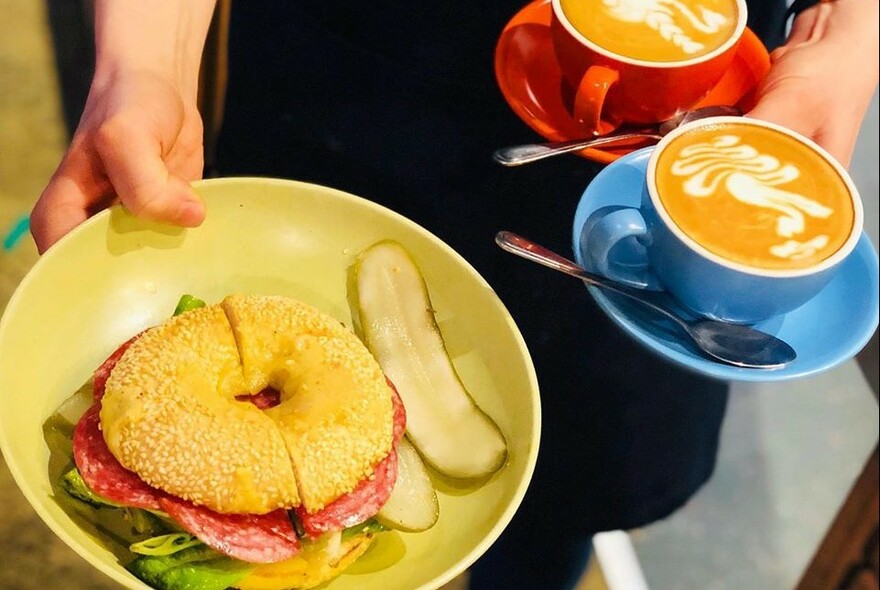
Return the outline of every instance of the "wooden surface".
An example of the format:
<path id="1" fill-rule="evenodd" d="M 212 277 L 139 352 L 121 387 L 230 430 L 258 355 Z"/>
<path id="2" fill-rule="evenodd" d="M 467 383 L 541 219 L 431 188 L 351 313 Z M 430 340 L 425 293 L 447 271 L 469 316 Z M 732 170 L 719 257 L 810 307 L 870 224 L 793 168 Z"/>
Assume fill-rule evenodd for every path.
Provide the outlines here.
<path id="1" fill-rule="evenodd" d="M 839 512 L 799 584 L 796 590 L 878 590 L 878 532 L 880 525 L 880 509 L 877 504 L 880 499 L 880 465 L 878 461 L 878 452 L 876 448 Z"/>

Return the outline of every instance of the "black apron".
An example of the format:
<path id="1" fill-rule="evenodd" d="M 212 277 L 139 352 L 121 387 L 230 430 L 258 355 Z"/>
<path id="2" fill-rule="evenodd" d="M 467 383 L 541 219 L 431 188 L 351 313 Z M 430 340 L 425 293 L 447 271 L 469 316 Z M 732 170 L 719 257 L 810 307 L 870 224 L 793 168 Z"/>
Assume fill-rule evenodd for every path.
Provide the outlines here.
<path id="1" fill-rule="evenodd" d="M 222 175 L 267 175 L 325 184 L 376 201 L 416 221 L 452 246 L 485 277 L 511 312 L 532 354 L 540 385 L 543 415 L 542 440 L 536 472 L 521 508 L 497 547 L 529 540 L 524 552 L 539 570 L 554 567 L 539 557 L 535 539 L 543 539 L 559 559 L 566 539 L 587 538 L 597 531 L 638 527 L 667 516 L 689 498 L 712 474 L 728 385 L 683 371 L 636 344 L 598 309 L 580 282 L 501 252 L 492 239 L 497 230 L 514 230 L 562 253 L 571 253 L 570 237 L 575 206 L 583 190 L 602 166 L 571 155 L 515 169 L 502 168 L 490 159 L 495 147 L 540 139 L 508 108 L 494 80 L 493 51 L 504 24 L 523 6 L 523 2 L 394 2 L 348 3 L 329 0 L 275 1 L 240 0 L 233 3 L 229 55 L 230 69 L 225 118 L 217 151 L 217 168 Z M 772 46 L 781 40 L 782 2 L 763 2 L 752 15 L 753 28 Z"/>

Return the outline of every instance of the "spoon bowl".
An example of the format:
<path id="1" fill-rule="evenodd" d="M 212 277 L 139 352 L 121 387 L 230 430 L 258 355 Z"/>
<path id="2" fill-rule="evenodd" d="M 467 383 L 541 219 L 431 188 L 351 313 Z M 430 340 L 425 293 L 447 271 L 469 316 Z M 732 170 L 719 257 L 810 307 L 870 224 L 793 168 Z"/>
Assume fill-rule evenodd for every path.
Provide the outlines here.
<path id="1" fill-rule="evenodd" d="M 644 128 L 623 128 L 604 136 L 557 142 L 525 144 L 498 149 L 493 154 L 493 160 L 505 166 L 512 167 L 544 159 L 553 156 L 632 139 L 649 139 L 658 141 L 664 136 L 681 125 L 700 119 L 717 116 L 740 116 L 743 112 L 736 106 L 717 105 L 719 106 L 708 106 L 680 112 L 671 118 L 656 125 Z"/>
<path id="2" fill-rule="evenodd" d="M 776 337 L 748 326 L 707 319 L 687 321 L 671 310 L 671 303 L 665 293 L 636 289 L 590 272 L 570 260 L 512 232 L 503 231 L 496 233 L 495 242 L 504 250 L 577 278 L 589 284 L 617 293 L 642 304 L 672 320 L 691 340 L 702 353 L 713 359 L 735 366 L 754 369 L 779 369 L 793 362 L 797 355 L 792 347 Z"/>

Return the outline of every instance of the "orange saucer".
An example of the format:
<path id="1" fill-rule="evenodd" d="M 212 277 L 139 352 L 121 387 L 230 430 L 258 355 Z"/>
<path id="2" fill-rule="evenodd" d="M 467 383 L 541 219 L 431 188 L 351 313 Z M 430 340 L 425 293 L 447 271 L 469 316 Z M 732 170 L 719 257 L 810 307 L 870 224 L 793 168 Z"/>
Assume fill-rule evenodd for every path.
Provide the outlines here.
<path id="1" fill-rule="evenodd" d="M 570 90 L 564 82 L 554 54 L 550 32 L 551 9 L 549 0 L 535 0 L 524 7 L 505 26 L 495 50 L 495 75 L 502 93 L 513 111 L 532 129 L 550 141 L 561 141 L 583 137 L 583 133 L 571 117 L 563 98 Z M 739 45 L 734 61 L 722 79 L 697 106 L 736 104 L 747 112 L 752 104 L 754 91 L 769 69 L 770 61 L 768 52 L 756 35 L 747 28 Z M 603 163 L 608 163 L 634 150 L 652 143 L 639 140 L 627 143 L 620 143 L 605 149 L 586 149 L 578 153 L 586 158 Z"/>

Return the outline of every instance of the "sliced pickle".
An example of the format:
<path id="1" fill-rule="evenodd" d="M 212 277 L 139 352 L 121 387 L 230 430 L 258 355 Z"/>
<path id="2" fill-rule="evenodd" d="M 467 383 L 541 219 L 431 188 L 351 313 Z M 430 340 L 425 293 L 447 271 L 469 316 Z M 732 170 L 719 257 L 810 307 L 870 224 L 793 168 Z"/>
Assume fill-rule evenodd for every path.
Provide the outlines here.
<path id="1" fill-rule="evenodd" d="M 435 489 L 419 454 L 405 436 L 398 444 L 398 475 L 390 497 L 376 516 L 378 521 L 388 527 L 407 532 L 419 532 L 431 528 L 437 521 L 439 514 L 439 505 Z"/>
<path id="2" fill-rule="evenodd" d="M 427 287 L 421 272 L 407 251 L 395 241 L 382 241 L 361 252 L 353 267 L 349 288 L 349 301 L 356 330 L 399 392 L 407 412 L 407 435 L 426 462 L 440 473 L 453 479 L 478 479 L 492 474 L 506 464 L 507 446 L 503 434 L 493 420 L 480 409 L 461 381 L 451 361 L 435 318 Z"/>

